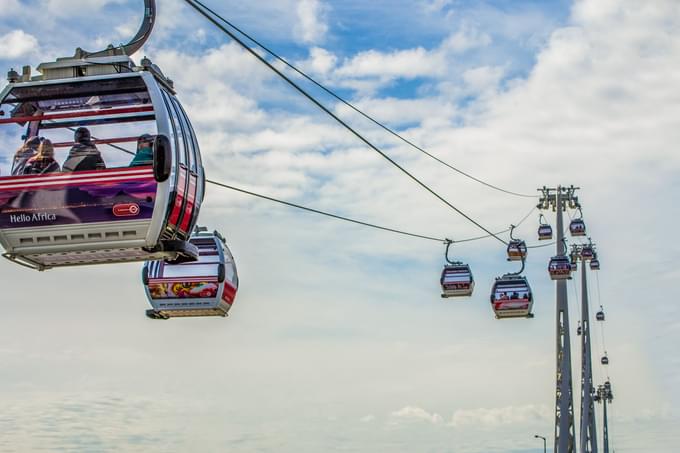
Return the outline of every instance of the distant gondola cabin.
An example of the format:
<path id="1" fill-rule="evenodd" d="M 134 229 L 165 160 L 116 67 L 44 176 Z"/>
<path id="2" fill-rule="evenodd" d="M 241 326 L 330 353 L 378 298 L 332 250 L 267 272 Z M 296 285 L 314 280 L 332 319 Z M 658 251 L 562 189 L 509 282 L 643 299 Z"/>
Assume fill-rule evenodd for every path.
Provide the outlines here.
<path id="1" fill-rule="evenodd" d="M 189 241 L 198 248 L 199 256 L 197 261 L 177 264 L 170 264 L 161 260 L 148 262 L 143 267 L 142 276 L 146 294 L 153 309 L 147 311 L 147 316 L 156 319 L 166 319 L 176 317 L 226 316 L 234 302 L 238 288 L 238 277 L 234 260 L 222 236 L 218 232 L 210 233 L 201 231 L 192 235 Z"/>

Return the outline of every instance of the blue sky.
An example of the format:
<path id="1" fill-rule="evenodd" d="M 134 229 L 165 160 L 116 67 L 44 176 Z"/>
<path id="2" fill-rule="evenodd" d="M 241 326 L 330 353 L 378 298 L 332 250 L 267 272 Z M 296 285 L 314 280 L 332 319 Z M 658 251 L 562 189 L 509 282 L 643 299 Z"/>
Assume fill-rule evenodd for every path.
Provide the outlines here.
<path id="1" fill-rule="evenodd" d="M 209 187 L 201 222 L 224 233 L 239 265 L 241 289 L 229 319 L 149 322 L 137 264 L 57 270 L 39 274 L 0 262 L 5 286 L 0 332 L 1 451 L 51 450 L 142 451 L 388 451 L 540 453 L 534 433 L 552 437 L 554 390 L 554 289 L 544 268 L 553 250 L 531 249 L 526 269 L 535 293 L 535 319 L 501 322 L 493 319 L 487 296 L 494 277 L 516 267 L 504 261 L 505 250 L 492 240 L 461 244 L 453 253 L 471 264 L 477 281 L 475 295 L 468 301 L 441 301 L 437 287 L 444 245 L 386 234 L 301 213 Z M 591 305 L 606 305 L 606 346 L 596 337 L 595 358 L 607 348 L 616 400 L 612 408 L 611 432 L 615 451 L 673 452 L 677 442 L 680 367 L 675 346 L 680 338 L 679 311 L 668 296 L 676 291 L 678 246 L 667 233 L 677 222 L 679 116 L 680 9 L 674 0 L 641 3 L 633 0 L 530 1 L 380 0 L 374 2 L 306 0 L 247 2 L 205 0 L 236 24 L 429 151 L 473 174 L 509 189 L 532 193 L 542 185 L 579 184 L 585 219 L 601 256 L 600 291 L 592 284 Z M 135 59 L 148 55 L 173 79 L 198 133 L 209 178 L 365 220 L 425 234 L 457 239 L 480 234 L 477 229 L 446 209 L 322 114 L 178 0 L 159 0 L 159 17 L 154 35 Z M 0 68 L 21 67 L 72 54 L 77 46 L 91 50 L 126 41 L 137 31 L 142 0 L 4 0 L 0 16 Z M 502 230 L 528 213 L 533 202 L 494 192 L 431 162 L 324 97 L 330 107 L 448 199 L 493 230 Z M 533 244 L 539 214 L 533 213 L 517 233 Z M 574 337 L 574 382 L 579 382 L 578 348 Z M 569 284 L 574 329 L 578 303 Z M 596 380 L 602 382 L 608 371 L 597 366 Z M 0 134 L 1 146 L 14 150 L 6 135 Z M 43 11 L 38 27 L 35 11 Z"/>

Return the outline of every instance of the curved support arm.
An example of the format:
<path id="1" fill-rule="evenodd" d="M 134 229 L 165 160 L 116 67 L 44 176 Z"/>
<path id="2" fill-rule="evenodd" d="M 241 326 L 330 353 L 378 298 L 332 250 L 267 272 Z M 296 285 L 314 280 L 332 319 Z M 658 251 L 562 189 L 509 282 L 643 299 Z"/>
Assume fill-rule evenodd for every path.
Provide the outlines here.
<path id="1" fill-rule="evenodd" d="M 567 238 L 565 237 L 562 238 L 563 248 L 563 255 L 567 256 L 568 250 Z"/>
<path id="2" fill-rule="evenodd" d="M 518 272 L 510 273 L 509 273 L 505 275 L 514 276 L 518 276 L 522 274 L 525 269 L 525 259 L 522 259 L 521 262 L 521 267 L 519 271 Z"/>
<path id="3" fill-rule="evenodd" d="M 447 238 L 446 243 L 445 259 L 447 263 L 452 265 L 455 264 L 455 261 L 450 260 L 449 257 L 449 251 L 450 247 L 453 243 L 454 242 L 448 239 Z"/>
<path id="4" fill-rule="evenodd" d="M 547 220 L 542 213 L 539 216 L 539 223 L 540 225 L 544 225 L 548 224 Z"/>
<path id="5" fill-rule="evenodd" d="M 510 227 L 510 231 L 509 235 L 511 240 L 515 240 L 517 239 L 513 237 L 514 228 L 515 230 L 516 226 L 511 224 Z"/>
<path id="6" fill-rule="evenodd" d="M 146 42 L 151 34 L 155 22 L 156 12 L 156 0 L 144 0 L 145 11 L 140 29 L 130 42 L 118 48 L 121 53 L 128 56 L 133 54 L 139 50 Z M 89 57 L 105 56 L 108 55 L 110 49 L 106 49 L 98 52 L 83 52 Z"/>

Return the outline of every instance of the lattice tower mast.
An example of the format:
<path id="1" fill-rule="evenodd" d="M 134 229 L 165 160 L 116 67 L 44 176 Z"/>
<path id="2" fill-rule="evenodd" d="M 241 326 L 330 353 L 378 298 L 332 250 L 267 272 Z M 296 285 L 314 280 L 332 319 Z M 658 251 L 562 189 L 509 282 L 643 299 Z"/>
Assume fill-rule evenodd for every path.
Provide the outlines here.
<path id="1" fill-rule="evenodd" d="M 575 453 L 575 445 L 572 376 L 570 335 L 567 290 L 566 280 L 556 280 L 556 394 L 555 417 L 554 453 Z M 563 213 L 568 208 L 575 209 L 580 207 L 575 193 L 578 188 L 573 186 L 567 187 L 547 188 L 537 189 L 543 193 L 537 208 L 546 210 L 551 208 L 556 214 L 556 255 L 567 255 L 567 249 L 564 239 L 564 230 Z"/>

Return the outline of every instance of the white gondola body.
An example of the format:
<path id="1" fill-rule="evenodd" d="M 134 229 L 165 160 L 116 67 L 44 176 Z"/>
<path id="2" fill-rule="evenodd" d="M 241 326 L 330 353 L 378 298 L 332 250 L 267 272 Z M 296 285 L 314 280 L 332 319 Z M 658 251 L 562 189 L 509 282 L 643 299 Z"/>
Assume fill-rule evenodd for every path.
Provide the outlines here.
<path id="1" fill-rule="evenodd" d="M 528 318 L 533 317 L 532 311 L 533 303 L 533 299 L 531 289 L 528 282 L 525 277 L 518 276 L 507 275 L 496 279 L 492 289 L 491 297 L 491 303 L 493 311 L 498 319 L 511 318 Z"/>
<path id="2" fill-rule="evenodd" d="M 541 240 L 551 240 L 553 236 L 553 231 L 551 226 L 547 224 L 543 224 L 539 226 L 538 231 L 538 239 Z"/>
<path id="3" fill-rule="evenodd" d="M 551 258 L 548 267 L 548 271 L 550 276 L 552 280 L 564 280 L 571 279 L 572 265 L 569 258 L 565 256 L 559 255 Z"/>
<path id="4" fill-rule="evenodd" d="M 600 264 L 598 259 L 592 259 L 590 262 L 590 269 L 593 270 L 599 270 L 600 268 Z"/>
<path id="5" fill-rule="evenodd" d="M 153 309 L 146 312 L 148 316 L 155 319 L 166 319 L 176 317 L 226 316 L 234 302 L 238 288 L 238 277 L 234 259 L 220 234 L 199 232 L 193 235 L 189 241 L 199 249 L 199 257 L 197 261 L 178 264 L 170 264 L 160 260 L 145 263 L 142 272 L 143 281 L 147 298 Z"/>
<path id="6" fill-rule="evenodd" d="M 527 247 L 525 242 L 521 240 L 511 240 L 507 247 L 507 259 L 510 261 L 521 261 L 526 259 L 527 253 Z"/>
<path id="7" fill-rule="evenodd" d="M 471 296 L 473 292 L 475 283 L 469 266 L 461 263 L 461 264 L 446 265 L 443 270 L 441 276 L 440 281 L 442 292 L 441 296 L 444 298 L 453 297 L 458 297 Z"/>
<path id="8" fill-rule="evenodd" d="M 24 136 L 46 135 L 51 141 L 66 140 L 55 144 L 55 157 L 60 163 L 67 152 L 60 150 L 74 144 L 65 136 L 81 125 L 92 129 L 93 141 L 117 159 L 122 155 L 127 160 L 123 166 L 94 171 L 57 172 L 35 175 L 2 173 L 0 177 L 0 243 L 6 251 L 4 256 L 20 264 L 41 270 L 53 267 L 177 258 L 179 252 L 168 244 L 184 243 L 195 225 L 203 198 L 205 179 L 197 140 L 186 115 L 170 87 L 155 73 L 144 70 L 130 72 L 50 80 L 10 83 L 0 94 L 0 125 L 26 125 Z M 157 143 L 167 143 L 172 149 L 164 155 L 170 159 L 168 177 L 162 181 L 157 179 L 156 158 L 147 165 L 129 166 L 131 157 L 107 147 L 112 144 L 135 143 L 142 134 L 150 134 Z M 111 126 L 124 129 L 130 136 L 123 136 Z"/>
<path id="9" fill-rule="evenodd" d="M 569 227 L 571 236 L 575 237 L 582 236 L 586 236 L 586 227 L 584 221 L 581 219 L 573 219 L 570 223 Z"/>

